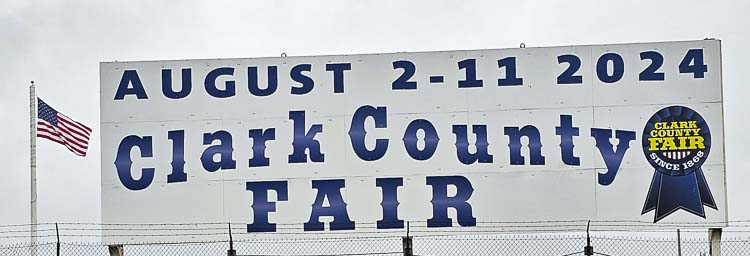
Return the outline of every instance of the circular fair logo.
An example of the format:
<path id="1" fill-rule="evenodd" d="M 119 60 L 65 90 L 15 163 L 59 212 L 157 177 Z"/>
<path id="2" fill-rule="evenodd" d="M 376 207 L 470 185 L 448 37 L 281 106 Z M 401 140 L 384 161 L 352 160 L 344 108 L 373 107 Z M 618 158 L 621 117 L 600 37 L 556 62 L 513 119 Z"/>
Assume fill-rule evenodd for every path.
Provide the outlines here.
<path id="1" fill-rule="evenodd" d="M 710 150 L 711 142 L 710 130 L 706 122 L 696 111 L 684 106 L 670 106 L 660 110 L 653 115 L 646 124 L 643 132 L 642 143 L 644 153 L 648 161 L 657 171 L 670 176 L 680 176 L 689 174 L 699 169 L 706 159 Z"/>

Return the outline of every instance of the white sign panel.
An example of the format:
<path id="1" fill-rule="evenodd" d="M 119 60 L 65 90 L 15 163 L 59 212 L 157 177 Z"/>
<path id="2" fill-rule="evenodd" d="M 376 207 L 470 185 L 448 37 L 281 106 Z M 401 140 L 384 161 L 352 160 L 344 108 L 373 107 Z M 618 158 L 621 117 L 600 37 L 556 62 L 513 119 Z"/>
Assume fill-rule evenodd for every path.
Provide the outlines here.
<path id="1" fill-rule="evenodd" d="M 727 219 L 722 102 L 720 41 L 714 40 L 684 42 L 354 55 L 268 58 L 126 62 L 101 63 L 102 218 L 105 223 L 246 223 L 246 233 L 321 233 L 403 230 L 406 222 L 419 223 L 427 230 L 473 229 L 490 223 L 563 220 L 626 221 L 641 223 L 697 223 L 703 226 L 721 226 Z"/>

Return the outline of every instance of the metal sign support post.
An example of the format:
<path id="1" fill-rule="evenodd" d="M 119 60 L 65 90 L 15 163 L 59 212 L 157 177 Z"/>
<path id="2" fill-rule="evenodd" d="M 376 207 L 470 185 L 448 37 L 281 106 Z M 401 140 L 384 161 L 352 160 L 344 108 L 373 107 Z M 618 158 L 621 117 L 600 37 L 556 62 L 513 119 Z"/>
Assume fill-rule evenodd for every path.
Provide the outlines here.
<path id="1" fill-rule="evenodd" d="M 413 256 L 413 251 L 412 238 L 409 233 L 409 223 L 407 220 L 406 225 L 406 236 L 402 237 L 402 241 L 403 255 L 406 256 Z"/>
<path id="2" fill-rule="evenodd" d="M 123 245 L 109 245 L 108 247 L 109 255 L 112 256 L 123 256 L 124 254 L 124 249 Z"/>
<path id="3" fill-rule="evenodd" d="M 710 228 L 709 231 L 709 255 L 712 256 L 720 256 L 721 254 L 721 241 L 722 229 L 720 228 Z"/>

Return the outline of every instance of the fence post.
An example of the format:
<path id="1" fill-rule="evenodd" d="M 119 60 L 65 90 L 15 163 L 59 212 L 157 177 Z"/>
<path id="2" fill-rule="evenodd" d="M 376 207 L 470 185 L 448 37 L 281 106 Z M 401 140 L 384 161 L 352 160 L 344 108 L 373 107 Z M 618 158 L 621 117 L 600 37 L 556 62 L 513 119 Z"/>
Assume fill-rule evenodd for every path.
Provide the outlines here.
<path id="1" fill-rule="evenodd" d="M 594 250 L 592 245 L 591 247 L 591 242 L 589 230 L 590 228 L 590 220 L 588 220 L 586 230 L 586 245 L 584 248 L 583 254 L 587 256 L 594 255 Z"/>
<path id="2" fill-rule="evenodd" d="M 58 223 L 55 223 L 56 239 L 56 256 L 60 256 L 60 239 L 59 234 Z"/>
<path id="3" fill-rule="evenodd" d="M 110 256 L 124 256 L 124 250 L 123 245 L 109 245 L 108 248 Z"/>
<path id="4" fill-rule="evenodd" d="M 233 245 L 233 239 L 232 234 L 231 223 L 228 223 L 229 242 L 229 246 L 230 246 L 229 250 L 227 251 L 227 255 L 230 256 L 236 256 L 236 252 Z"/>
<path id="5" fill-rule="evenodd" d="M 681 240 L 680 229 L 677 229 L 677 242 L 678 256 L 682 256 L 681 244 Z"/>
<path id="6" fill-rule="evenodd" d="M 410 236 L 404 236 L 403 238 L 402 236 L 403 248 L 403 255 L 406 256 L 413 256 L 412 237 Z"/>
<path id="7" fill-rule="evenodd" d="M 712 256 L 720 256 L 721 254 L 721 239 L 722 229 L 720 228 L 710 228 L 709 231 L 709 255 Z"/>
<path id="8" fill-rule="evenodd" d="M 402 237 L 403 256 L 413 256 L 412 238 L 409 233 L 410 229 L 409 221 L 406 221 L 406 236 Z"/>

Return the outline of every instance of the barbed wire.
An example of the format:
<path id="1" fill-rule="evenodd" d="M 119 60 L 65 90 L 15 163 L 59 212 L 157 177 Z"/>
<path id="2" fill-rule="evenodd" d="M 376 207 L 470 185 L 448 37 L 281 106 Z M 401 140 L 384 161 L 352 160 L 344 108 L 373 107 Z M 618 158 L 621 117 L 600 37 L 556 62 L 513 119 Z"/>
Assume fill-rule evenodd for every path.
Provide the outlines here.
<path id="1" fill-rule="evenodd" d="M 71 222 L 28 224 L 12 224 L 0 225 L 0 249 L 8 247 L 9 242 L 34 238 L 46 241 L 63 239 L 68 241 L 60 244 L 75 246 L 88 246 L 92 244 L 69 243 L 71 241 L 94 240 L 96 245 L 107 243 L 138 245 L 148 245 L 155 244 L 166 245 L 173 244 L 177 245 L 215 243 L 226 243 L 230 233 L 235 236 L 235 242 L 258 244 L 281 244 L 347 241 L 366 241 L 380 239 L 389 239 L 398 240 L 407 235 L 417 238 L 451 241 L 462 241 L 551 240 L 579 240 L 583 238 L 581 234 L 587 230 L 588 220 L 565 220 L 561 221 L 537 221 L 477 222 L 475 227 L 444 227 L 438 228 L 428 227 L 427 221 L 404 221 L 404 228 L 378 229 L 378 222 L 355 222 L 357 230 L 342 230 L 304 231 L 304 223 L 288 223 L 276 224 L 276 232 L 247 232 L 249 223 L 198 222 L 194 223 L 113 223 Z M 727 241 L 738 243 L 750 243 L 750 220 L 734 220 L 723 222 L 690 222 L 654 223 L 642 221 L 616 221 L 596 220 L 591 222 L 590 231 L 595 232 L 608 232 L 608 236 L 592 236 L 592 238 L 607 241 L 631 241 L 635 242 L 658 241 L 674 241 L 672 235 L 678 229 L 687 234 L 707 233 L 710 226 L 724 227 L 722 232 L 745 237 Z M 662 240 L 657 237 L 611 236 L 618 232 L 641 235 L 670 236 Z M 694 243 L 703 243 L 706 239 L 684 240 Z M 27 242 L 15 245 L 24 248 L 30 246 Z M 31 229 L 35 229 L 36 235 L 31 236 Z M 525 236 L 528 234 L 544 234 L 536 236 Z M 563 234 L 576 233 L 567 237 Z M 447 222 L 438 224 L 456 224 Z M 325 222 L 328 227 L 331 222 Z"/>

